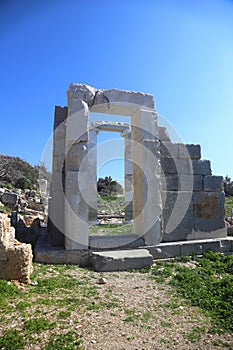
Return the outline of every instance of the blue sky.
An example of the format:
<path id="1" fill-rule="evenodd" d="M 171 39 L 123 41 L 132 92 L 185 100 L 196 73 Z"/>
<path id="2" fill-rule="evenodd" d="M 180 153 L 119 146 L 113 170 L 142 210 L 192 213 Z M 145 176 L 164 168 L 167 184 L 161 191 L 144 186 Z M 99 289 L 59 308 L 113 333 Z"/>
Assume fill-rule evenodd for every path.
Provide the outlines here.
<path id="1" fill-rule="evenodd" d="M 116 88 L 150 93 L 154 95 L 157 111 L 173 126 L 184 143 L 199 143 L 202 147 L 202 159 L 211 159 L 213 174 L 233 177 L 232 146 L 233 97 L 233 1 L 227 0 L 143 0 L 101 0 L 97 1 L 93 0 L 0 0 L 0 60 L 1 132 L 0 153 L 18 156 L 35 165 L 40 161 L 45 146 L 52 133 L 54 105 L 67 105 L 66 91 L 71 82 L 84 83 L 99 88 Z M 116 160 L 112 168 L 114 177 L 119 178 L 119 165 Z"/>

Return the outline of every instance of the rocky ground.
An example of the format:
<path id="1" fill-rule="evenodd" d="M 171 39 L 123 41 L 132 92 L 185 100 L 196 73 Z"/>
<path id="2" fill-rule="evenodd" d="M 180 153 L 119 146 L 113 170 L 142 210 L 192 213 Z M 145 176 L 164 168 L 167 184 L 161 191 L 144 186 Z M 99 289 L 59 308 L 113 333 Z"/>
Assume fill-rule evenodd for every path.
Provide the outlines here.
<path id="1" fill-rule="evenodd" d="M 34 272 L 31 285 L 27 286 L 16 284 L 19 291 L 15 291 L 13 282 L 5 288 L 5 292 L 1 294 L 0 303 L 1 316 L 0 321 L 0 348 L 7 349 L 47 350 L 52 349 L 74 349 L 137 350 L 190 350 L 233 349 L 232 334 L 215 334 L 210 331 L 211 327 L 210 319 L 199 309 L 188 305 L 176 294 L 174 289 L 168 284 L 169 277 L 165 284 L 153 279 L 149 273 L 129 272 L 103 273 L 101 274 L 74 266 L 34 264 Z"/>

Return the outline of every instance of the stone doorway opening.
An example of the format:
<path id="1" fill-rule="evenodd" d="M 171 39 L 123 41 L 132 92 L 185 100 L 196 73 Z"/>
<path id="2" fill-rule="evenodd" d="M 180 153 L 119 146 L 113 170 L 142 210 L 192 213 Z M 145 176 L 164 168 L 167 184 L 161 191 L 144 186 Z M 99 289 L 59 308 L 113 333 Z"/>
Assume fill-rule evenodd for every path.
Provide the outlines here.
<path id="1" fill-rule="evenodd" d="M 130 137 L 131 128 L 130 123 L 132 118 L 114 115 L 107 115 L 96 113 L 90 113 L 89 118 L 89 125 L 90 139 L 92 142 L 92 150 L 95 142 L 96 144 L 96 181 L 99 180 L 97 188 L 96 213 L 96 218 L 92 216 L 89 222 L 89 236 L 108 236 L 108 238 L 119 235 L 123 235 L 132 234 L 133 230 L 132 193 L 132 164 L 129 175 L 129 161 L 131 164 L 131 154 L 129 154 L 129 145 L 128 141 Z"/>

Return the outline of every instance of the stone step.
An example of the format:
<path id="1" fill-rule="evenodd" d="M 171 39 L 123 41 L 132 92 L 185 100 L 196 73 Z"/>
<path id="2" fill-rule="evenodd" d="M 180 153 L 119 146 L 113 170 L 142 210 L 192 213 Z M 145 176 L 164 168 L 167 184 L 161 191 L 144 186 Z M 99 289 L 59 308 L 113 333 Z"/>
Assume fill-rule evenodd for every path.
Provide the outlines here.
<path id="1" fill-rule="evenodd" d="M 155 260 L 162 259 L 173 258 L 181 256 L 189 256 L 194 254 L 199 255 L 203 255 L 206 251 L 210 250 L 216 252 L 228 254 L 233 252 L 233 237 L 229 237 L 221 238 L 203 239 L 186 241 L 168 242 L 161 243 L 157 245 L 153 246 L 148 246 L 146 247 Z"/>
<path id="2" fill-rule="evenodd" d="M 149 266 L 153 265 L 153 258 L 147 249 L 130 249 L 128 250 L 118 250 L 108 251 L 96 252 L 92 252 L 91 261 L 95 271 L 102 272 L 122 271 L 136 269 L 140 269 Z"/>

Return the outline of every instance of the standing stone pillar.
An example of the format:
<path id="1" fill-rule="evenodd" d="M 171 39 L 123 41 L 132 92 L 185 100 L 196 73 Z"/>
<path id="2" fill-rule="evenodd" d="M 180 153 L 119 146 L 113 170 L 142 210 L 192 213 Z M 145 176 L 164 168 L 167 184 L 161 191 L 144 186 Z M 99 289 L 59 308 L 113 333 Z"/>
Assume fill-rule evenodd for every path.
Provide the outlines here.
<path id="1" fill-rule="evenodd" d="M 124 138 L 124 171 L 125 193 L 125 223 L 129 222 L 133 220 L 133 179 L 132 162 L 132 158 L 131 139 L 131 134 L 128 130 L 128 129 L 121 133 Z"/>
<path id="2" fill-rule="evenodd" d="M 144 237 L 146 245 L 151 245 L 158 244 L 161 240 L 161 229 L 160 225 L 161 207 L 160 177 L 159 146 L 157 135 L 157 124 L 156 113 L 148 110 L 138 109 L 132 116 L 132 151 L 133 173 L 133 186 L 134 190 L 133 199 L 134 229 L 135 233 Z"/>
<path id="3" fill-rule="evenodd" d="M 96 128 L 90 128 L 89 131 L 88 153 L 88 158 L 89 166 L 88 164 L 89 176 L 89 199 L 88 203 L 89 207 L 88 216 L 88 220 L 89 224 L 96 224 L 97 222 L 97 139 L 98 129 Z"/>
<path id="4" fill-rule="evenodd" d="M 52 175 L 52 179 L 50 191 L 49 212 L 49 231 L 51 240 L 53 245 L 58 246 L 64 246 L 64 201 L 63 174 L 64 170 L 65 150 L 65 143 L 66 127 L 65 123 L 67 116 L 68 111 L 67 107 L 63 107 L 55 106 L 54 122 L 53 143 L 53 152 Z"/>
<path id="5" fill-rule="evenodd" d="M 65 246 L 66 250 L 84 249 L 88 249 L 88 204 L 86 199 L 85 201 L 85 194 L 88 193 L 89 179 L 90 171 L 88 171 L 88 105 L 83 101 L 74 97 L 69 99 L 68 104 L 68 116 L 66 124 L 66 157 L 65 180 Z"/>

